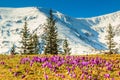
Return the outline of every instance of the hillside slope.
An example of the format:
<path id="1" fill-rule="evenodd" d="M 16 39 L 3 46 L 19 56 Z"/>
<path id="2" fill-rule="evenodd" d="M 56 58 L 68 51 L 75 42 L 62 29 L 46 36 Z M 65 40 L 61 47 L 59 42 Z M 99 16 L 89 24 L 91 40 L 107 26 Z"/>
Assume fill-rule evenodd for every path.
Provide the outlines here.
<path id="1" fill-rule="evenodd" d="M 104 40 L 106 32 L 105 31 L 109 23 L 110 23 L 114 26 L 114 30 L 115 30 L 117 35 L 115 36 L 115 40 L 119 43 L 119 39 L 120 32 L 119 34 L 120 26 L 120 12 L 116 12 L 114 13 L 96 17 L 90 18 L 74 18 L 63 14 L 57 11 L 53 11 L 54 16 L 57 21 L 56 25 L 58 30 L 59 36 L 58 38 L 62 40 L 61 41 L 66 38 L 68 39 L 71 49 L 72 54 L 83 54 L 96 53 L 97 50 L 105 50 L 106 48 L 105 44 L 105 40 Z M 28 25 L 28 29 L 29 27 L 31 33 L 34 32 L 38 34 L 40 42 L 41 42 L 41 35 L 44 34 L 43 30 L 43 26 L 40 25 L 47 23 L 46 22 L 47 16 L 49 16 L 49 9 L 40 8 L 32 7 L 28 7 L 24 8 L 0 8 L 0 53 L 9 53 L 10 50 L 12 45 L 15 44 L 16 46 L 16 47 L 20 47 L 20 43 L 19 43 L 21 39 L 20 36 L 21 30 L 23 27 L 25 18 L 27 18 Z M 18 50 L 20 49 L 16 48 L 16 51 L 20 51 Z M 42 53 L 42 50 L 41 51 Z"/>

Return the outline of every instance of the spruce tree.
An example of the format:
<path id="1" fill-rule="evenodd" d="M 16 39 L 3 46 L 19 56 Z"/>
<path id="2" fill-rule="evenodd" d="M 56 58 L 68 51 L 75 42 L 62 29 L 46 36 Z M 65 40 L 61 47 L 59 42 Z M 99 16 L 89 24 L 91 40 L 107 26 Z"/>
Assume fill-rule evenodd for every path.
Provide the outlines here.
<path id="1" fill-rule="evenodd" d="M 109 50 L 109 54 L 113 54 L 113 52 L 115 49 L 114 50 L 116 43 L 115 44 L 114 39 L 115 33 L 114 32 L 111 24 L 109 24 L 106 37 L 107 42 L 107 46 Z"/>
<path id="2" fill-rule="evenodd" d="M 28 39 L 27 50 L 27 54 L 34 54 L 35 53 L 34 50 L 34 45 L 32 36 L 31 34 L 30 39 Z"/>
<path id="3" fill-rule="evenodd" d="M 32 41 L 34 50 L 33 52 L 36 54 L 39 54 L 39 40 L 37 34 L 34 34 L 32 38 L 33 38 L 33 43 Z"/>
<path id="4" fill-rule="evenodd" d="M 52 12 L 52 10 L 50 10 L 48 19 L 47 20 L 47 24 L 45 26 L 45 41 L 46 45 L 45 46 L 44 53 L 47 54 L 47 53 L 50 54 L 58 54 L 58 43 L 56 42 L 58 42 L 57 38 L 58 34 L 57 29 L 55 25 L 56 20 L 54 18 Z"/>
<path id="5" fill-rule="evenodd" d="M 69 47 L 68 40 L 66 38 L 63 43 L 63 46 L 64 54 L 70 55 L 70 51 L 71 49 Z"/>
<path id="6" fill-rule="evenodd" d="M 11 55 L 15 55 L 15 47 L 13 43 L 10 53 Z"/>
<path id="7" fill-rule="evenodd" d="M 22 54 L 30 54 L 32 51 L 33 50 L 32 41 L 31 35 L 28 28 L 27 27 L 27 22 L 25 20 L 25 24 L 21 32 L 22 32 L 22 38 L 21 45 L 22 43 L 21 50 Z"/>

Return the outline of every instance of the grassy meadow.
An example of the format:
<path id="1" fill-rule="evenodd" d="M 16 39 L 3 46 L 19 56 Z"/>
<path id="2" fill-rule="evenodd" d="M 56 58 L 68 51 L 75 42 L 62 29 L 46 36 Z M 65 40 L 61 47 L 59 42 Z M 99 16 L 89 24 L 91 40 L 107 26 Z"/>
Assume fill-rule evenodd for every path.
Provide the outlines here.
<path id="1" fill-rule="evenodd" d="M 118 54 L 108 55 L 104 54 L 106 55 L 92 55 L 76 56 L 52 55 L 0 55 L 0 80 L 120 80 L 120 55 Z"/>

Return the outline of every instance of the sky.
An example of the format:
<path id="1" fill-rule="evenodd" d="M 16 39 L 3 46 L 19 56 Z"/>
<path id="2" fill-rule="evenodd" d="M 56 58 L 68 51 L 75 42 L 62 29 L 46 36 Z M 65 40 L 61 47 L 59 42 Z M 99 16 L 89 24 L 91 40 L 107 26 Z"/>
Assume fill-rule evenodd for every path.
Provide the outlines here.
<path id="1" fill-rule="evenodd" d="M 84 18 L 97 16 L 106 14 L 118 11 L 120 11 L 120 0 L 0 0 L 0 7 L 37 7 L 50 8 L 54 10 L 60 11 L 60 12 L 69 16 L 71 16 L 77 18 L 82 18 L 80 17 Z"/>

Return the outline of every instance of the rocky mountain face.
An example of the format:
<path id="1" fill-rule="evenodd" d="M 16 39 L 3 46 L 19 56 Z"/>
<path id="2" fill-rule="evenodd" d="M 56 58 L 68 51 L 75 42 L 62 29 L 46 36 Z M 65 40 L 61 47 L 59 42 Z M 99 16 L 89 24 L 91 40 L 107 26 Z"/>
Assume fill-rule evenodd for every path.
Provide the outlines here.
<path id="1" fill-rule="evenodd" d="M 105 43 L 107 42 L 105 40 L 106 30 L 110 22 L 111 26 L 112 25 L 114 30 L 116 34 L 115 38 L 114 38 L 117 43 L 117 47 L 119 47 L 120 39 L 120 13 L 119 11 L 114 13 L 104 15 L 96 17 L 88 18 L 74 18 L 63 14 L 57 11 L 53 11 L 54 16 L 57 21 L 56 24 L 58 31 L 58 37 L 62 43 L 65 38 L 68 39 L 72 54 L 76 54 L 74 55 L 81 54 L 89 54 L 100 53 L 97 51 L 102 50 L 106 50 L 107 48 Z M 42 25 L 46 24 L 46 20 L 49 15 L 49 9 L 40 8 L 34 7 L 27 7 L 25 8 L 0 8 L 0 53 L 3 54 L 7 53 L 8 54 L 11 49 L 12 45 L 15 44 L 16 48 L 16 51 L 19 52 L 19 48 L 16 47 L 21 47 L 20 46 L 21 34 L 21 29 L 23 28 L 24 24 L 25 18 L 27 18 L 27 21 L 28 27 L 31 33 L 35 32 L 36 33 L 39 35 L 40 45 L 41 46 L 42 46 L 42 42 L 41 38 L 44 33 L 43 29 L 44 29 Z M 60 44 L 60 50 L 62 48 L 62 44 Z M 42 53 L 42 49 L 40 49 L 41 51 Z"/>

